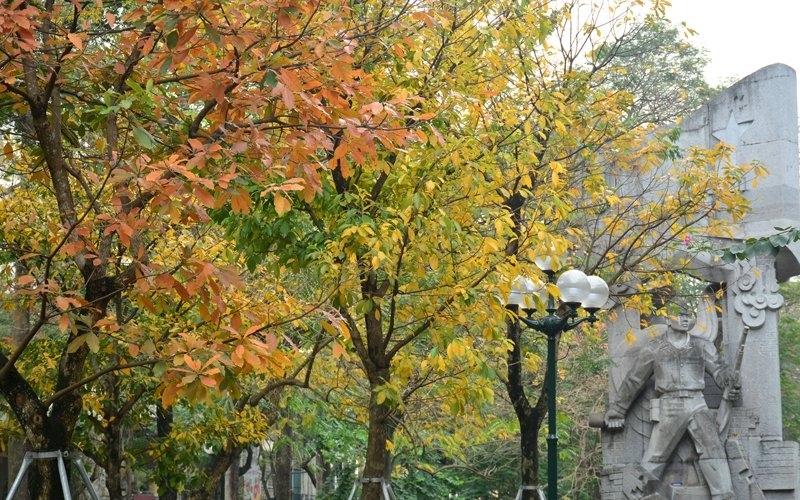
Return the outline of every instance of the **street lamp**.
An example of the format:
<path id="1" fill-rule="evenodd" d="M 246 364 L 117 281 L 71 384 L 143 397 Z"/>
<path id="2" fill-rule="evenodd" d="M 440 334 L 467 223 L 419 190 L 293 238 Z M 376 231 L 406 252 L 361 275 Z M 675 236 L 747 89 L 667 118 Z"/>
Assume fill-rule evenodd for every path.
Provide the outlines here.
<path id="1" fill-rule="evenodd" d="M 566 307 L 562 315 L 557 314 L 558 310 L 554 296 L 544 287 L 537 287 L 530 278 L 518 277 L 514 282 L 506 304 L 523 310 L 527 316 L 519 316 L 519 320 L 526 326 L 547 335 L 547 374 L 545 383 L 548 397 L 548 433 L 547 437 L 548 475 L 548 499 L 557 500 L 557 464 L 556 403 L 556 340 L 562 332 L 570 330 L 587 320 L 592 324 L 597 320 L 595 313 L 603 307 L 608 299 L 609 290 L 605 281 L 597 276 L 589 276 L 578 270 L 568 270 L 561 274 L 557 281 L 552 259 L 546 257 L 535 260 L 537 266 L 545 273 L 550 284 L 555 283 L 559 291 L 560 299 Z M 547 315 L 538 319 L 532 317 L 534 310 L 532 296 L 541 292 L 547 293 L 546 306 Z M 577 313 L 581 307 L 589 313 L 586 317 L 578 318 Z"/>

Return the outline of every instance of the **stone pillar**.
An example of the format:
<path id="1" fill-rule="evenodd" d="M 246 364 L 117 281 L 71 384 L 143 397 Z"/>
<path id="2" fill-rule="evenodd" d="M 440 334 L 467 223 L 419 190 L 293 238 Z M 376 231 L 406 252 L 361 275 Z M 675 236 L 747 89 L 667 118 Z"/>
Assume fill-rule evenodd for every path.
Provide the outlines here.
<path id="1" fill-rule="evenodd" d="M 682 123 L 681 148 L 693 146 L 709 148 L 722 141 L 734 148 L 731 159 L 734 164 L 741 165 L 756 162 L 767 168 L 769 174 L 754 185 L 751 175 L 742 186 L 745 195 L 751 203 L 751 210 L 739 228 L 741 238 L 762 236 L 774 233 L 774 227 L 795 227 L 800 219 L 800 173 L 798 169 L 798 137 L 797 84 L 795 70 L 783 64 L 775 64 L 764 68 L 738 82 L 704 106 L 690 115 Z"/>
<path id="2" fill-rule="evenodd" d="M 742 396 L 738 406 L 755 409 L 758 416 L 758 434 L 765 439 L 782 439 L 781 397 L 778 343 L 778 326 L 779 310 L 783 304 L 775 274 L 775 259 L 771 256 L 761 256 L 751 261 L 737 262 L 728 283 L 725 334 L 723 338 L 723 354 L 729 366 L 733 366 L 743 329 L 749 328 L 741 370 Z"/>

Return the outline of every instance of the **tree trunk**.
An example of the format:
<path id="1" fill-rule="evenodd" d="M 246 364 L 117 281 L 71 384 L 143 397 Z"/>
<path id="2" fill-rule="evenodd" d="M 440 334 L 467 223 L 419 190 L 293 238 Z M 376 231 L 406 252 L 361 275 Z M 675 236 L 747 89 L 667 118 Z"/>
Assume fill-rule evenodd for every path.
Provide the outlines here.
<path id="1" fill-rule="evenodd" d="M 124 500 L 123 491 L 122 460 L 122 432 L 121 419 L 115 419 L 109 422 L 105 430 L 106 446 L 105 468 L 106 476 L 106 485 L 108 489 L 110 500 Z"/>
<path id="2" fill-rule="evenodd" d="M 388 486 L 391 482 L 392 460 L 391 452 L 387 447 L 387 442 L 393 439 L 399 417 L 396 411 L 385 402 L 379 404 L 376 400 L 377 393 L 375 389 L 379 385 L 372 383 L 372 387 L 369 410 L 369 422 L 366 461 L 362 478 L 362 486 L 360 500 L 384 500 L 381 478 Z M 381 384 L 388 382 L 388 369 L 379 379 Z"/>
<path id="3" fill-rule="evenodd" d="M 23 427 L 31 450 L 36 452 L 53 451 L 65 451 L 69 449 L 74 428 L 81 407 L 79 395 L 62 398 L 51 405 L 52 413 L 48 416 L 48 411 L 30 386 L 14 367 L 10 366 L 0 382 L 0 391 Z M 28 486 L 32 500 L 62 500 L 63 493 L 56 459 L 40 459 L 34 461 L 28 471 Z M 0 353 L 0 365 L 8 367 L 9 359 Z"/>
<path id="4" fill-rule="evenodd" d="M 224 500 L 237 500 L 238 496 L 239 480 L 239 466 L 241 455 L 241 451 L 234 457 L 230 466 L 225 474 L 225 489 Z"/>
<path id="5" fill-rule="evenodd" d="M 199 489 L 194 492 L 193 498 L 200 500 L 210 500 L 215 497 L 215 493 L 224 482 L 224 478 L 227 471 L 238 459 L 242 450 L 242 447 L 229 444 L 227 448 L 214 455 L 210 463 L 205 469 L 205 484 Z M 238 474 L 238 461 L 236 464 Z M 224 497 L 224 490 L 221 495 Z"/>
<path id="6" fill-rule="evenodd" d="M 165 408 L 158 404 L 156 411 L 156 429 L 157 437 L 159 441 L 166 439 L 171 431 L 173 423 L 173 412 L 172 408 Z M 156 477 L 157 493 L 160 500 L 177 500 L 177 491 L 171 485 L 167 479 L 162 477 Z"/>
<path id="7" fill-rule="evenodd" d="M 31 494 L 31 498 L 37 500 L 61 500 L 65 497 L 60 477 L 57 459 L 40 459 L 34 461 L 29 471 L 28 484 Z M 60 418 L 46 418 L 45 427 L 45 434 L 40 446 L 35 447 L 34 451 L 68 451 L 72 432 L 67 431 Z M 69 459 L 65 460 L 67 477 L 69 481 L 71 469 Z"/>
<path id="8" fill-rule="evenodd" d="M 522 500 L 539 500 L 544 497 L 538 493 L 546 491 L 543 485 L 539 485 L 539 472 L 540 456 L 538 442 L 538 436 L 541 423 L 536 423 L 535 415 L 531 415 L 528 419 L 520 420 L 521 473 L 521 485 L 536 485 L 540 487 L 539 492 L 530 490 L 523 490 Z"/>
<path id="9" fill-rule="evenodd" d="M 68 338 L 60 358 L 55 389 L 56 396 L 49 402 L 42 401 L 34 390 L 5 355 L 0 352 L 0 366 L 3 366 L 4 375 L 0 380 L 0 391 L 12 409 L 23 428 L 32 451 L 41 452 L 69 452 L 75 427 L 82 412 L 82 395 L 75 385 L 82 377 L 89 349 L 85 344 L 71 351 L 69 345 L 77 337 L 91 332 L 91 325 L 105 315 L 105 308 L 113 293 L 106 288 L 107 280 L 99 279 L 87 283 L 86 300 L 99 308 L 85 311 L 73 317 L 75 330 Z M 62 500 L 64 496 L 59 473 L 58 462 L 54 459 L 40 459 L 34 461 L 29 471 L 28 482 L 31 498 L 35 500 Z M 66 472 L 69 479 L 71 467 L 66 467 Z"/>
<path id="10" fill-rule="evenodd" d="M 273 487 L 275 500 L 292 500 L 292 448 L 291 444 L 292 436 L 292 430 L 290 424 L 284 424 L 282 431 L 282 436 L 275 445 L 274 451 L 275 455 L 274 462 L 274 466 Z"/>

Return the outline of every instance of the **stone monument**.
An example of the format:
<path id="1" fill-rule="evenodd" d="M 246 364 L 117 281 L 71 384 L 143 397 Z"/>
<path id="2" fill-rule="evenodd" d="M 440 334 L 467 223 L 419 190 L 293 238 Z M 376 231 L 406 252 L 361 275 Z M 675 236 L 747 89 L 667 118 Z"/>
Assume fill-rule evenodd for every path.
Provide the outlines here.
<path id="1" fill-rule="evenodd" d="M 778 317 L 783 301 L 777 284 L 800 274 L 800 245 L 795 244 L 782 248 L 778 253 L 725 265 L 709 255 L 694 256 L 690 271 L 695 278 L 721 288 L 716 304 L 698 309 L 698 313 L 714 312 L 702 321 L 707 322 L 704 342 L 714 342 L 723 365 L 736 374 L 736 385 L 712 376 L 714 370 L 705 369 L 704 406 L 725 425 L 718 431 L 726 460 L 732 496 L 722 487 L 712 484 L 720 476 L 706 471 L 701 459 L 714 455 L 687 430 L 680 428 L 682 439 L 673 445 L 651 444 L 654 406 L 674 403 L 660 400 L 665 388 L 656 389 L 658 375 L 645 382 L 622 414 L 607 414 L 602 432 L 604 465 L 601 475 L 601 493 L 604 500 L 620 500 L 628 498 L 698 500 L 724 498 L 800 500 L 800 451 L 797 443 L 783 440 L 778 345 Z M 739 226 L 733 240 L 721 244 L 732 244 L 738 239 L 774 235 L 777 227 L 800 227 L 800 173 L 798 169 L 798 120 L 795 70 L 778 64 L 766 67 L 740 81 L 682 122 L 681 148 L 690 146 L 711 147 L 721 140 L 735 148 L 732 160 L 737 164 L 760 162 L 769 170 L 769 176 L 744 192 L 751 204 L 751 212 Z M 665 332 L 664 324 L 644 328 L 638 312 L 618 307 L 608 323 L 609 354 L 613 363 L 609 377 L 609 401 L 613 404 L 630 393 L 630 371 Z M 669 450 L 669 457 L 655 467 L 656 474 L 646 470 L 656 447 L 658 451 Z M 739 394 L 723 393 L 725 386 L 734 387 Z M 689 389 L 680 389 L 688 394 L 701 386 L 695 384 Z"/>

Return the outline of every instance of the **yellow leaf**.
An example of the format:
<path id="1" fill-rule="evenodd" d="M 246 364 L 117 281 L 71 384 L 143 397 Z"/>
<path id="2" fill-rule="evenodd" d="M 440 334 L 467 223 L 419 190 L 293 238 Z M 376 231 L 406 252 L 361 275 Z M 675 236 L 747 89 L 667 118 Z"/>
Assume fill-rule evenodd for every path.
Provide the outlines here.
<path id="1" fill-rule="evenodd" d="M 452 342 L 448 345 L 446 350 L 448 357 L 456 357 L 465 355 L 467 350 L 463 342 L 457 340 Z"/>
<path id="2" fill-rule="evenodd" d="M 99 351 L 99 339 L 97 335 L 91 332 L 87 332 L 87 333 L 83 335 L 86 339 L 86 343 L 89 348 L 91 352 L 96 353 Z"/>
<path id="3" fill-rule="evenodd" d="M 69 353 L 73 353 L 79 349 L 79 348 L 85 344 L 86 339 L 85 335 L 81 335 L 72 340 L 69 344 L 67 350 Z"/>

